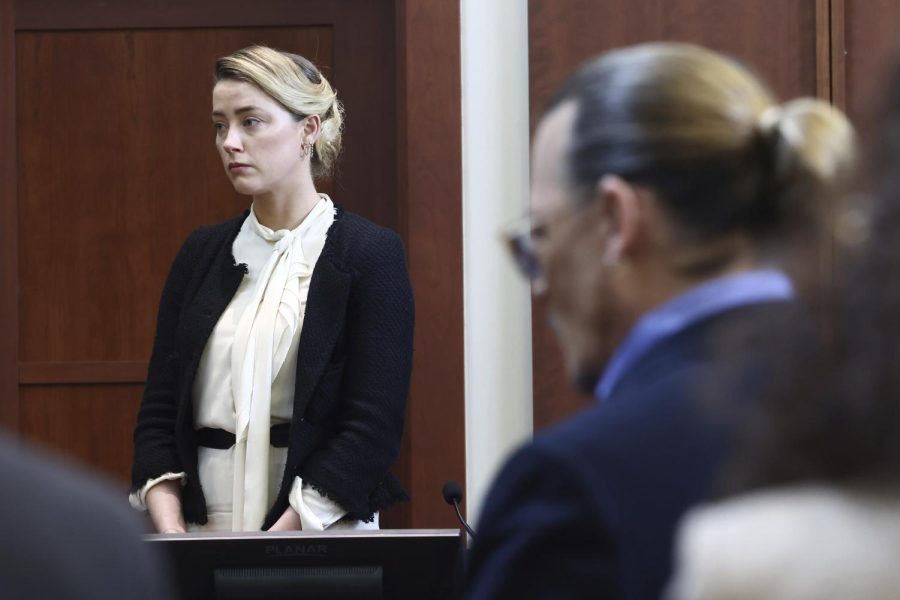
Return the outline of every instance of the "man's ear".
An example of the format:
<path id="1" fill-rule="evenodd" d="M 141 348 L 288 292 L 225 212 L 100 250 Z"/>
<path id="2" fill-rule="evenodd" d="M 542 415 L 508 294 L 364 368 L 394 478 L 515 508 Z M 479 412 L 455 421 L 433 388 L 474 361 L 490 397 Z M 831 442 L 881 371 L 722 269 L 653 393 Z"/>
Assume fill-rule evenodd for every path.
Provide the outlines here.
<path id="1" fill-rule="evenodd" d="M 633 254 L 637 246 L 643 224 L 644 217 L 640 198 L 635 187 L 617 175 L 604 175 L 597 183 L 595 187 L 595 204 L 603 212 L 603 216 L 609 229 L 609 241 L 604 259 L 609 262 L 618 262 L 622 257 Z"/>

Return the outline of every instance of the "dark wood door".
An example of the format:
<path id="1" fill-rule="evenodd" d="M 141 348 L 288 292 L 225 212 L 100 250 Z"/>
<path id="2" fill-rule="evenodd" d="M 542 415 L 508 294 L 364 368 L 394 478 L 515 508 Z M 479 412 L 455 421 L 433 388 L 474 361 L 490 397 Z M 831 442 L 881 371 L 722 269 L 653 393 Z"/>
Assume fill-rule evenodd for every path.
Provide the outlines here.
<path id="1" fill-rule="evenodd" d="M 900 25 L 900 0 L 838 0 L 833 2 L 833 14 L 832 27 L 835 47 L 832 55 L 834 63 L 832 71 L 835 75 L 836 104 L 844 109 L 866 134 L 873 125 L 870 121 L 871 115 L 879 109 L 880 93 L 900 53 L 900 37 L 898 33 Z"/>
<path id="2" fill-rule="evenodd" d="M 385 512 L 382 526 L 452 526 L 454 519 L 439 498 L 441 480 L 464 477 L 461 308 L 446 310 L 454 295 L 441 287 L 461 283 L 459 219 L 449 218 L 425 229 L 431 214 L 459 202 L 459 166 L 426 146 L 414 152 L 408 133 L 435 134 L 440 126 L 458 136 L 459 109 L 434 102 L 447 84 L 458 86 L 458 14 L 445 1 L 426 4 L 376 0 L 262 0 L 249 4 L 232 0 L 161 1 L 148 5 L 126 1 L 0 0 L 0 113 L 3 141 L 13 145 L 0 155 L 0 205 L 4 251 L 0 319 L 8 334 L 0 344 L 0 372 L 3 376 L 2 423 L 27 438 L 101 470 L 124 483 L 129 479 L 132 430 L 141 395 L 163 281 L 176 251 L 192 229 L 236 215 L 250 204 L 231 189 L 215 152 L 209 112 L 213 61 L 243 46 L 260 43 L 308 56 L 332 79 L 347 112 L 343 154 L 335 178 L 322 186 L 342 206 L 401 233 L 407 244 L 420 325 L 407 431 L 396 472 L 413 495 L 413 503 Z M 398 51 L 405 44 L 445 43 L 448 35 L 457 45 L 444 61 L 435 86 L 417 95 L 408 92 L 406 81 L 419 86 L 420 68 L 431 69 L 436 58 Z M 449 165 L 444 188 L 426 197 L 418 170 L 435 168 L 435 163 Z M 435 24 L 448 15 L 451 19 L 427 41 L 407 24 Z M 440 286 L 427 285 L 433 268 L 450 275 Z M 449 331 L 428 326 L 440 315 Z M 421 193 L 411 208 L 406 193 Z M 430 389 L 435 380 L 447 383 L 441 390 Z"/>

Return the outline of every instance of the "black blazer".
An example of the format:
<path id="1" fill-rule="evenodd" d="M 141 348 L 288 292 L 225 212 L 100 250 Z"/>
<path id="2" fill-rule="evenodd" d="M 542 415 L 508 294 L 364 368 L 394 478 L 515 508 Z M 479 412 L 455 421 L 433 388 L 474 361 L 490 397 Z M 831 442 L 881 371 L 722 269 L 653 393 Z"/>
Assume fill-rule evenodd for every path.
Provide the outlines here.
<path id="1" fill-rule="evenodd" d="M 402 433 L 411 368 L 414 313 L 413 299 L 401 240 L 395 233 L 339 208 L 312 276 L 299 345 L 295 393 L 286 468 L 278 495 L 262 526 L 268 529 L 287 508 L 291 483 L 297 475 L 343 507 L 352 519 L 371 520 L 375 512 L 406 496 L 398 481 L 387 472 L 397 457 Z M 192 388 L 201 355 L 213 328 L 237 290 L 247 268 L 234 262 L 232 245 L 247 214 L 194 232 L 177 254 L 162 295 L 148 377 L 134 435 L 133 490 L 141 488 L 147 480 L 167 472 L 186 472 L 187 478 L 181 498 L 186 521 L 203 524 L 207 521 L 206 503 L 199 483 L 193 413 Z"/>
<path id="2" fill-rule="evenodd" d="M 692 506 L 714 495 L 718 472 L 730 453 L 738 430 L 765 393 L 774 371 L 769 361 L 795 315 L 789 303 L 768 303 L 731 310 L 698 323 L 655 346 L 627 372 L 611 397 L 536 436 L 509 460 L 487 496 L 470 556 L 467 598 L 604 598 L 659 599 L 669 576 L 674 532 L 680 517 Z"/>

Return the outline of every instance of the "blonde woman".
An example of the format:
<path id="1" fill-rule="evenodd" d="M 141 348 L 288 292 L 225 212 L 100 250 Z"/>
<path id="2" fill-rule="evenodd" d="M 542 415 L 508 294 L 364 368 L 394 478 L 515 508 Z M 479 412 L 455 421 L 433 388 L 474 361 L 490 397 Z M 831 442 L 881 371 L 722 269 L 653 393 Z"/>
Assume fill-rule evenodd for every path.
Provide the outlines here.
<path id="1" fill-rule="evenodd" d="M 330 84 L 306 58 L 255 45 L 217 60 L 211 112 L 216 147 L 235 190 L 252 198 L 249 211 L 226 222 L 196 230 L 179 250 L 163 290 L 148 377 L 135 431 L 132 506 L 148 510 L 156 531 L 215 530 L 235 531 L 377 527 L 378 510 L 406 496 L 389 471 L 399 450 L 411 367 L 413 324 L 413 300 L 401 242 L 396 234 L 343 210 L 315 188 L 315 178 L 330 171 L 341 149 L 342 108 Z"/>

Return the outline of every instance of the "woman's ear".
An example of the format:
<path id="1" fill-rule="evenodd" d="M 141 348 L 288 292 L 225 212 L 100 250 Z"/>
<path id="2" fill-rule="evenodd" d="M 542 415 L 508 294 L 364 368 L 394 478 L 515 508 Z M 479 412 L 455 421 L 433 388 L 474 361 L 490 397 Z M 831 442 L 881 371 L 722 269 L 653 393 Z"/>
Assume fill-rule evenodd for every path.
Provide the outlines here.
<path id="1" fill-rule="evenodd" d="M 601 211 L 609 229 L 608 243 L 604 257 L 607 262 L 616 262 L 624 256 L 632 255 L 637 248 L 644 224 L 642 203 L 637 190 L 633 185 L 616 175 L 605 175 L 596 184 L 594 201 Z"/>
<path id="2" fill-rule="evenodd" d="M 300 133 L 303 143 L 315 143 L 320 132 L 321 120 L 318 115 L 309 115 L 297 123 L 300 125 Z"/>

